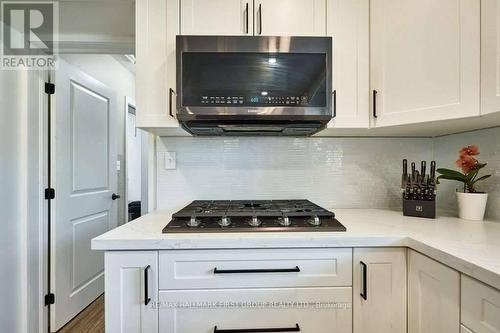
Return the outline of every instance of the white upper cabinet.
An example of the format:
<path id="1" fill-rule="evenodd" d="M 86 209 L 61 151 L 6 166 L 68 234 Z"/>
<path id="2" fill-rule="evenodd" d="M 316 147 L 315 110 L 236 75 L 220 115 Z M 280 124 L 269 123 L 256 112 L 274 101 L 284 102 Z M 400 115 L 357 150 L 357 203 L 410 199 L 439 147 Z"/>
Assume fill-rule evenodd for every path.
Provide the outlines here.
<path id="1" fill-rule="evenodd" d="M 253 0 L 181 0 L 180 17 L 181 15 L 181 34 L 186 35 L 253 35 Z"/>
<path id="2" fill-rule="evenodd" d="M 480 0 L 372 0 L 370 4 L 371 44 L 371 92 L 377 91 L 376 98 L 372 98 L 372 111 L 376 107 L 374 126 L 385 126 L 442 120 L 479 115 L 480 57 Z"/>
<path id="3" fill-rule="evenodd" d="M 482 114 L 486 114 L 500 111 L 500 21 L 500 1 L 496 0 L 481 0 L 481 7 L 481 70 L 482 80 L 481 85 L 482 97 Z"/>
<path id="4" fill-rule="evenodd" d="M 329 0 L 327 10 L 328 23 L 327 28 L 327 35 L 333 37 L 333 68 L 334 112 L 333 118 L 327 127 L 334 128 L 369 128 L 369 122 L 369 46 L 369 0 Z"/>
<path id="5" fill-rule="evenodd" d="M 326 0 L 255 0 L 254 5 L 254 34 L 268 36 L 326 36 Z"/>
<path id="6" fill-rule="evenodd" d="M 408 263 L 408 333 L 457 333 L 460 329 L 460 274 L 452 269 L 412 250 L 408 250 Z"/>
<path id="7" fill-rule="evenodd" d="M 178 0 L 137 0 L 136 5 L 136 65 L 137 69 L 136 80 L 137 126 L 152 130 L 159 128 L 179 127 L 178 123 L 175 117 L 176 63 L 176 37 L 179 33 Z"/>

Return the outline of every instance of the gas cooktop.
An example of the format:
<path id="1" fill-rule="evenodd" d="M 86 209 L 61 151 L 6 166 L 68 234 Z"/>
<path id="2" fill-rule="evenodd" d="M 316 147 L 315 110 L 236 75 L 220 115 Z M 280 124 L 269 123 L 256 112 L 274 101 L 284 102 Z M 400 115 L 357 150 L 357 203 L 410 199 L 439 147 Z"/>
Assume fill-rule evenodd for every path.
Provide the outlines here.
<path id="1" fill-rule="evenodd" d="M 335 218 L 335 214 L 307 200 L 217 200 L 213 201 L 197 200 L 172 215 L 172 219 L 163 230 L 163 233 L 233 232 L 260 232 L 293 231 L 301 232 L 308 231 L 319 231 L 338 232 L 346 231 L 345 227 Z"/>

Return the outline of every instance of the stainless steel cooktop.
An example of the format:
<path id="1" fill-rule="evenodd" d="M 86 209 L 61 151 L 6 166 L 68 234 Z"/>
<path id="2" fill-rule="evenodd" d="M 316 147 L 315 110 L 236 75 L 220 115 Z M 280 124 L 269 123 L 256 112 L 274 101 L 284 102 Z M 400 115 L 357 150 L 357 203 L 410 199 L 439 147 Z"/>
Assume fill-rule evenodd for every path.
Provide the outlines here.
<path id="1" fill-rule="evenodd" d="M 188 233 L 211 232 L 274 232 L 291 231 L 302 232 L 317 231 L 340 232 L 346 231 L 345 227 L 335 218 L 335 214 L 307 200 L 217 200 L 213 201 L 197 200 L 172 215 L 172 219 L 163 230 L 163 233 Z"/>

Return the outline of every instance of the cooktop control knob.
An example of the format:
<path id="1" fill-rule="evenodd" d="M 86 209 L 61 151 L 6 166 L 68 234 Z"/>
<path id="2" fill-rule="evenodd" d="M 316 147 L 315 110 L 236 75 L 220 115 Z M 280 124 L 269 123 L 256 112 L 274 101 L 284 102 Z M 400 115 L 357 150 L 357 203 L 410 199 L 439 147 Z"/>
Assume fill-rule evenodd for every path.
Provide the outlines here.
<path id="1" fill-rule="evenodd" d="M 221 217 L 221 218 L 218 222 L 218 224 L 222 227 L 226 227 L 230 225 L 231 223 L 231 221 L 229 217 L 223 216 L 225 217 Z"/>
<path id="2" fill-rule="evenodd" d="M 201 221 L 194 216 L 193 215 L 187 223 L 187 226 L 190 227 L 198 227 L 200 225 Z"/>
<path id="3" fill-rule="evenodd" d="M 261 225 L 262 222 L 255 216 L 254 216 L 249 220 L 248 224 L 253 227 L 257 227 Z"/>
<path id="4" fill-rule="evenodd" d="M 314 216 L 308 220 L 308 222 L 310 225 L 317 226 L 321 225 L 321 222 L 318 216 Z"/>
<path id="5" fill-rule="evenodd" d="M 278 219 L 278 223 L 282 226 L 290 226 L 291 224 L 291 222 L 288 216 L 284 216 L 286 217 L 279 217 Z"/>

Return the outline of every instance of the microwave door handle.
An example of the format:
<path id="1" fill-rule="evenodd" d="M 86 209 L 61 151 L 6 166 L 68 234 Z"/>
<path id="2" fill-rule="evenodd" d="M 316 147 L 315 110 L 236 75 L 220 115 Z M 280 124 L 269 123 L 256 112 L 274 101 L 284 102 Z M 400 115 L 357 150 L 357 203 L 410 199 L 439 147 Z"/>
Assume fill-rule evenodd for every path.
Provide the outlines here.
<path id="1" fill-rule="evenodd" d="M 331 118 L 336 118 L 337 112 L 336 112 L 337 107 L 336 102 L 337 97 L 336 90 L 334 90 L 332 94 L 333 94 L 333 117 Z"/>

